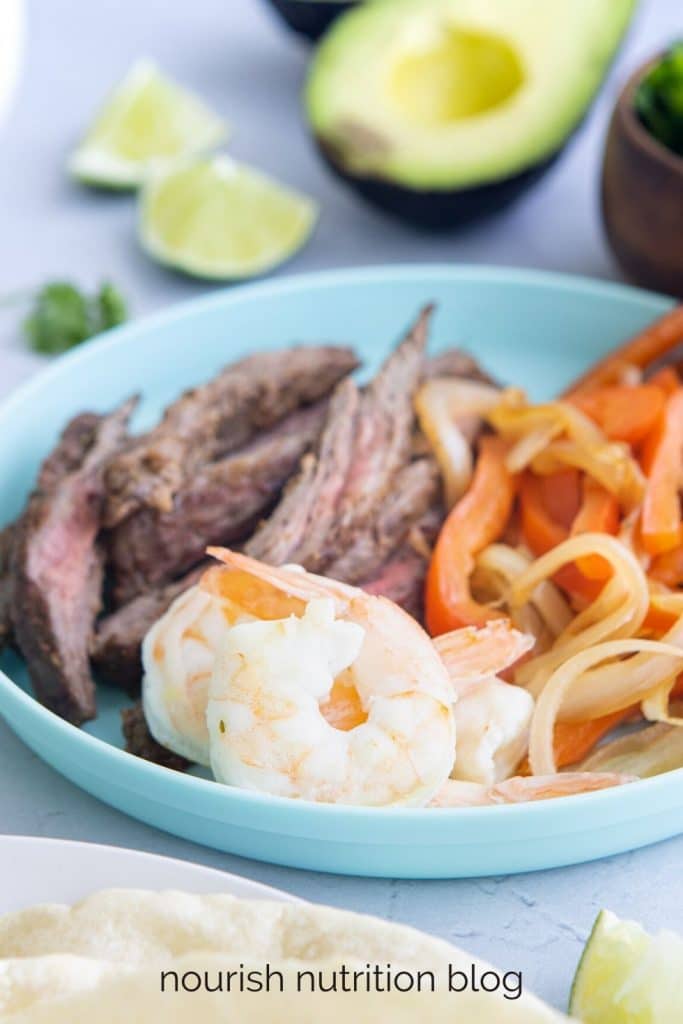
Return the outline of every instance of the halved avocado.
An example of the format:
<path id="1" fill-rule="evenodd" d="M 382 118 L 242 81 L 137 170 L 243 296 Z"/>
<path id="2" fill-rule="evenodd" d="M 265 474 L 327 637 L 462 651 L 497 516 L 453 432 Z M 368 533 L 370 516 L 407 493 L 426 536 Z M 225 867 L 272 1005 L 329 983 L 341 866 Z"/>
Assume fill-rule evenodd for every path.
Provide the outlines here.
<path id="1" fill-rule="evenodd" d="M 341 13 L 354 5 L 354 0 L 270 0 L 270 2 L 287 24 L 295 31 L 312 39 L 317 39 Z"/>
<path id="2" fill-rule="evenodd" d="M 469 220 L 505 205 L 545 170 L 579 124 L 598 89 L 630 19 L 636 0 L 368 0 L 336 21 L 319 46 L 309 74 L 305 102 L 314 139 L 331 167 L 368 199 L 407 220 L 439 229 Z"/>

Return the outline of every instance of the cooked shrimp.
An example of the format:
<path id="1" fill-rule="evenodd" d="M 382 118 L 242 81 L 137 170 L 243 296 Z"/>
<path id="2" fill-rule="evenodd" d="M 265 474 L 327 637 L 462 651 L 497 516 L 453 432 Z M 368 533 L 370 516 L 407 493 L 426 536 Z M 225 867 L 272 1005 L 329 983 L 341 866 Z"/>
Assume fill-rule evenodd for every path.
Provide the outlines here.
<path id="1" fill-rule="evenodd" d="M 622 785 L 635 781 L 635 776 L 620 773 L 606 772 L 602 773 L 576 772 L 569 772 L 542 776 L 522 777 L 518 776 L 497 784 L 489 790 L 493 803 L 516 803 L 549 799 L 591 792 Z"/>
<path id="2" fill-rule="evenodd" d="M 457 742 L 457 756 L 452 774 L 454 779 L 484 784 L 490 786 L 511 776 L 528 750 L 529 735 L 534 709 L 534 698 L 521 687 L 491 677 L 469 689 L 457 702 L 454 708 Z"/>
<path id="3" fill-rule="evenodd" d="M 448 778 L 456 752 L 452 694 L 447 671 L 428 636 L 415 620 L 389 600 L 291 567 L 274 568 L 228 550 L 211 550 L 227 567 L 213 572 L 205 584 L 214 593 L 243 602 L 246 589 L 257 603 L 282 607 L 282 616 L 274 621 L 243 622 L 229 629 L 216 659 L 207 708 L 212 770 L 219 781 L 290 797 L 351 804 L 424 806 Z M 366 720 L 345 731 L 334 727 L 320 709 L 333 692 L 336 681 L 356 692 Z"/>
<path id="4" fill-rule="evenodd" d="M 509 620 L 498 619 L 480 628 L 469 626 L 435 638 L 433 642 L 449 673 L 454 694 L 454 711 L 457 741 L 457 756 L 452 774 L 453 779 L 490 786 L 511 775 L 526 752 L 534 704 L 533 698 L 525 690 L 497 679 L 496 675 L 520 660 L 534 646 L 535 638 L 513 628 Z"/>
<path id="5" fill-rule="evenodd" d="M 190 760 L 206 766 L 210 765 L 209 737 L 206 720 L 209 684 L 217 651 L 227 630 L 237 623 L 259 619 L 272 619 L 290 612 L 300 613 L 303 605 L 278 593 L 276 603 L 266 595 L 255 591 L 252 578 L 236 572 L 231 575 L 230 597 L 212 584 L 217 567 L 204 574 L 201 585 L 194 586 L 179 596 L 148 633 L 143 644 L 142 655 L 144 673 L 142 691 L 145 716 L 153 737 L 165 747 Z M 332 711 L 338 716 L 343 711 L 348 719 L 354 713 L 348 699 Z"/>
<path id="6" fill-rule="evenodd" d="M 509 804 L 537 801 L 587 793 L 626 784 L 635 781 L 635 776 L 609 772 L 569 772 L 546 776 L 530 777 L 516 776 L 491 787 L 449 779 L 430 802 L 429 807 L 446 808 Z"/>
<path id="7" fill-rule="evenodd" d="M 434 638 L 433 642 L 447 669 L 456 695 L 461 697 L 483 680 L 499 674 L 518 661 L 534 646 L 535 637 L 516 630 L 507 619 L 493 620 L 481 628 L 468 626 Z"/>
<path id="8" fill-rule="evenodd" d="M 428 804 L 428 808 L 461 808 L 491 805 L 492 801 L 489 796 L 489 787 L 479 783 L 448 779 Z"/>
<path id="9" fill-rule="evenodd" d="M 145 717 L 154 738 L 165 747 L 190 760 L 208 766 L 210 762 L 208 730 L 206 724 L 206 710 L 209 686 L 217 648 L 226 630 L 226 625 L 252 617 L 243 609 L 211 594 L 196 585 L 180 595 L 149 631 L 143 643 L 142 656 L 144 671 L 142 693 Z"/>

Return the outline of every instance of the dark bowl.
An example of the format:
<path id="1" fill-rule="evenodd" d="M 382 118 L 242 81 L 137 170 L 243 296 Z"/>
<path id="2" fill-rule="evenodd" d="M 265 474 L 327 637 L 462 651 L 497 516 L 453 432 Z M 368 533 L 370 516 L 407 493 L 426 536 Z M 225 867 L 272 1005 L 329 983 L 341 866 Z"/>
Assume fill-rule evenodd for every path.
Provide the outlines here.
<path id="1" fill-rule="evenodd" d="M 353 0 L 268 0 L 269 4 L 275 9 L 283 20 L 296 32 L 313 40 L 318 39 L 324 32 L 336 17 L 355 4 Z"/>
<path id="2" fill-rule="evenodd" d="M 616 258 L 627 277 L 643 286 L 683 297 L 683 159 L 653 137 L 639 119 L 634 106 L 636 90 L 644 75 L 661 58 L 657 58 L 638 70 L 629 81 L 619 97 L 612 116 L 605 150 L 602 177 L 602 214 L 607 237 Z"/>

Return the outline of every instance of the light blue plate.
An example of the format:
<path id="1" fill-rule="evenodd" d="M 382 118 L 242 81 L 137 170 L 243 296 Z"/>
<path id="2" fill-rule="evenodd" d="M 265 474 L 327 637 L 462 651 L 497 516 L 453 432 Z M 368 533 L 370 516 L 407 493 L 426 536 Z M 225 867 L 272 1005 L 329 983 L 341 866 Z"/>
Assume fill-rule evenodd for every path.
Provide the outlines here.
<path id="1" fill-rule="evenodd" d="M 40 462 L 68 418 L 83 409 L 108 410 L 132 391 L 143 390 L 146 401 L 138 425 L 147 425 L 181 390 L 210 376 L 223 364 L 250 350 L 319 341 L 353 342 L 374 369 L 425 301 L 437 301 L 434 346 L 467 345 L 498 378 L 525 386 L 535 397 L 549 396 L 586 365 L 669 308 L 667 299 L 624 287 L 576 279 L 499 269 L 422 266 L 331 272 L 226 291 L 120 329 L 62 359 L 18 391 L 0 409 L 0 523 L 8 522 L 21 508 Z M 0 674 L 0 710 L 14 730 L 41 757 L 77 785 L 127 813 L 182 837 L 245 856 L 302 868 L 362 875 L 427 878 L 513 873 L 575 863 L 642 846 L 683 831 L 683 770 L 599 793 L 534 804 L 458 810 L 375 810 L 296 802 L 224 787 L 202 778 L 177 774 L 123 753 L 117 712 L 125 700 L 117 693 L 102 689 L 100 718 L 80 731 L 35 703 L 20 659 L 5 653 Z"/>

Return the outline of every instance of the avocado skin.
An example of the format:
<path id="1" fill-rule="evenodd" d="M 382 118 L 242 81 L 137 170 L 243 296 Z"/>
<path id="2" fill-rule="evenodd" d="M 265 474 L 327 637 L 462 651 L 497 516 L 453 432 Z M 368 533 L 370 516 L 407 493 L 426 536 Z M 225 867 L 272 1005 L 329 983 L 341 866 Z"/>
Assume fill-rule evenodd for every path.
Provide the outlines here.
<path id="1" fill-rule="evenodd" d="M 316 139 L 316 145 L 325 162 L 335 175 L 359 193 L 364 199 L 395 217 L 423 229 L 438 232 L 447 231 L 494 214 L 514 201 L 543 175 L 560 156 L 571 135 L 560 148 L 543 161 L 521 172 L 499 181 L 450 191 L 413 189 L 377 177 L 363 177 L 346 172 L 335 157 L 333 149 L 324 140 Z"/>
<path id="2" fill-rule="evenodd" d="M 306 0 L 269 0 L 271 5 L 285 22 L 296 32 L 307 37 L 312 40 L 318 39 L 338 16 L 355 4 L 351 1 L 347 2 L 306 2 Z"/>

